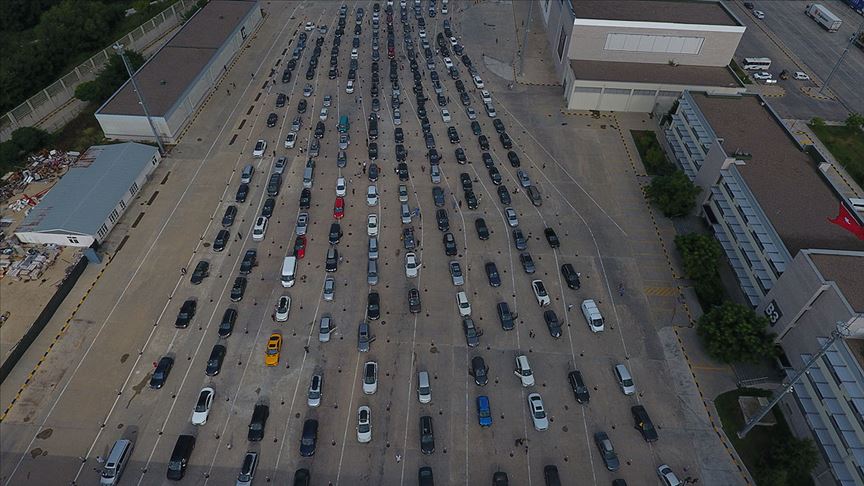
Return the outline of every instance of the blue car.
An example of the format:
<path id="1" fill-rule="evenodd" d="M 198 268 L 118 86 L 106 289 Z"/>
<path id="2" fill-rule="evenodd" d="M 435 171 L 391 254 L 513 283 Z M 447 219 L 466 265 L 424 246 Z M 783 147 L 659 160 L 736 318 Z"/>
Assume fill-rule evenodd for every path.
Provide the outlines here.
<path id="1" fill-rule="evenodd" d="M 489 398 L 481 395 L 477 397 L 477 409 L 479 424 L 484 427 L 491 426 L 493 422 L 490 405 Z"/>

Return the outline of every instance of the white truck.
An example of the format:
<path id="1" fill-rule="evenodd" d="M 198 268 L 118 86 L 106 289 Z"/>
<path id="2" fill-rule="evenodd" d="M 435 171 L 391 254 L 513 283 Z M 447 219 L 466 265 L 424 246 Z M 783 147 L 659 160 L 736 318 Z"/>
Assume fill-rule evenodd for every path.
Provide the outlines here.
<path id="1" fill-rule="evenodd" d="M 806 5 L 805 13 L 824 28 L 830 32 L 837 32 L 842 23 L 842 20 L 821 4 L 814 4 Z"/>

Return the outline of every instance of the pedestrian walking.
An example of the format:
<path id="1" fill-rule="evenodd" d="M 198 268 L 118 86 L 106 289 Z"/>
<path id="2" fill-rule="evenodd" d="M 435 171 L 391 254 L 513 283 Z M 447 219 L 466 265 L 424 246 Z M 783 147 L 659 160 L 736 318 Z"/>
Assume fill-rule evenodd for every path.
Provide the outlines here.
<path id="1" fill-rule="evenodd" d="M 573 309 L 574 305 L 575 304 L 568 304 L 567 309 L 569 311 L 571 311 Z"/>
<path id="2" fill-rule="evenodd" d="M 618 289 L 620 297 L 624 295 L 624 285 L 623 283 L 619 283 Z"/>
<path id="3" fill-rule="evenodd" d="M 396 462 L 399 463 L 400 463 L 402 458 L 401 455 L 397 454 L 395 455 L 396 459 Z"/>
<path id="4" fill-rule="evenodd" d="M 187 273 L 187 271 L 185 267 L 182 267 L 180 272 L 182 273 L 180 274 L 185 276 Z"/>
<path id="5" fill-rule="evenodd" d="M 105 461 L 104 460 L 101 456 L 102 455 L 97 455 L 95 459 L 96 459 L 97 463 L 101 464 Z"/>
<path id="6" fill-rule="evenodd" d="M 304 345 L 304 350 L 308 355 L 309 351 L 309 346 L 307 345 L 305 347 Z"/>
<path id="7" fill-rule="evenodd" d="M 231 84 L 233 88 L 236 88 L 236 85 L 233 81 Z"/>
<path id="8" fill-rule="evenodd" d="M 230 96 L 231 92 L 230 93 L 230 89 L 227 89 L 226 91 L 228 96 Z"/>
<path id="9" fill-rule="evenodd" d="M 458 203 L 460 209 L 462 206 L 462 200 L 459 200 Z"/>
<path id="10" fill-rule="evenodd" d="M 271 315 L 271 319 L 275 321 L 276 317 L 276 315 L 275 310 Z"/>
<path id="11" fill-rule="evenodd" d="M 355 188 L 352 187 L 352 195 L 356 194 L 355 193 Z"/>
<path id="12" fill-rule="evenodd" d="M 535 336 L 535 334 L 533 330 L 530 330 L 529 333 L 529 337 L 533 339 Z"/>
<path id="13" fill-rule="evenodd" d="M 243 238 L 243 237 L 242 233 L 238 232 L 237 235 L 238 239 L 242 240 Z"/>

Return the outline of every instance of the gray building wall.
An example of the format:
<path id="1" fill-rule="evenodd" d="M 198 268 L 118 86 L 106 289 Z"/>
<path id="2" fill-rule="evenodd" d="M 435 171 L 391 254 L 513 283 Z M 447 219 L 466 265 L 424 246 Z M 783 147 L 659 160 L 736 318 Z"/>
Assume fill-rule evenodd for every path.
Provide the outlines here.
<path id="1" fill-rule="evenodd" d="M 668 111 L 685 90 L 700 89 L 692 86 L 651 83 L 641 83 L 609 81 L 574 80 L 572 70 L 568 68 L 564 75 L 565 95 L 567 102 L 567 108 L 571 110 L 591 110 L 650 113 L 657 111 Z M 732 95 L 737 94 L 743 88 L 712 88 L 712 92 L 716 92 Z"/>
<path id="2" fill-rule="evenodd" d="M 565 72 L 569 70 L 569 61 L 567 54 L 570 48 L 569 45 L 573 30 L 572 28 L 575 16 L 570 7 L 570 0 L 536 0 L 539 6 L 546 26 L 546 31 L 547 41 L 551 49 L 551 58 L 559 78 L 563 82 Z M 563 55 L 559 56 L 557 48 L 562 35 L 563 37 Z"/>

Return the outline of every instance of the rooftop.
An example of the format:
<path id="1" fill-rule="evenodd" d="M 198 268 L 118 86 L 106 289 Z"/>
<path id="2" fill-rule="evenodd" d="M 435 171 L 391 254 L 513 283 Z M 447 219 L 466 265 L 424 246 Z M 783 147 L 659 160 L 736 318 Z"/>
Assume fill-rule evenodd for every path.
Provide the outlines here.
<path id="1" fill-rule="evenodd" d="M 848 302 L 856 312 L 864 313 L 864 253 L 848 253 L 844 254 L 830 253 L 820 253 L 812 252 L 809 256 L 814 263 L 825 280 L 835 282 Z"/>
<path id="2" fill-rule="evenodd" d="M 741 87 L 740 83 L 728 67 L 700 66 L 674 66 L 666 64 L 580 60 L 570 60 L 570 66 L 576 79 L 600 81 L 614 81 L 693 86 L 718 87 Z"/>
<path id="3" fill-rule="evenodd" d="M 128 142 L 119 144 L 90 147 L 57 183 L 28 214 L 16 232 L 38 232 L 49 233 L 56 232 L 87 235 L 95 235 L 122 198 L 127 192 L 146 166 L 158 152 L 157 148 L 139 143 Z"/>
<path id="4" fill-rule="evenodd" d="M 653 22 L 712 25 L 737 26 L 741 25 L 735 18 L 720 2 L 710 1 L 668 0 L 571 0 L 571 4 L 577 18 L 642 22 Z"/>
<path id="5" fill-rule="evenodd" d="M 718 137 L 723 139 L 723 146 L 727 154 L 739 150 L 751 154 L 752 158 L 737 167 L 775 230 L 793 256 L 803 249 L 864 250 L 864 241 L 859 240 L 850 232 L 827 220 L 838 215 L 841 199 L 826 182 L 809 156 L 799 149 L 793 138 L 757 96 L 747 95 L 736 97 L 709 96 L 703 93 L 692 92 L 692 96 Z"/>
<path id="6" fill-rule="evenodd" d="M 190 20 L 151 58 L 135 74 L 136 81 L 144 95 L 151 116 L 165 116 L 177 102 L 247 15 L 256 5 L 256 1 L 232 0 L 212 0 Z M 127 82 L 108 102 L 99 109 L 99 114 L 135 115 L 143 115 L 143 111 L 133 90 L 131 84 Z"/>

